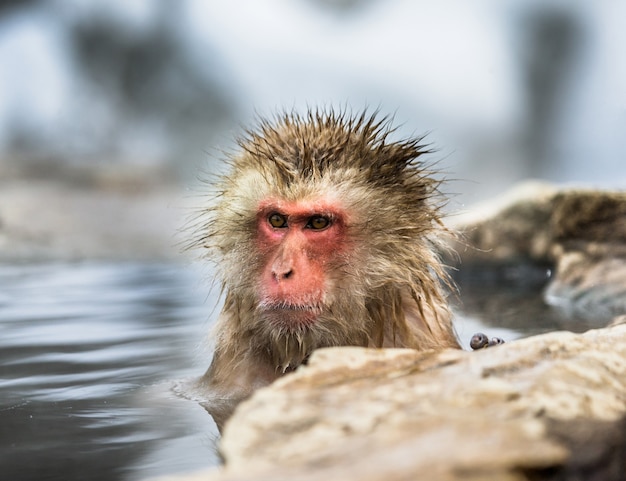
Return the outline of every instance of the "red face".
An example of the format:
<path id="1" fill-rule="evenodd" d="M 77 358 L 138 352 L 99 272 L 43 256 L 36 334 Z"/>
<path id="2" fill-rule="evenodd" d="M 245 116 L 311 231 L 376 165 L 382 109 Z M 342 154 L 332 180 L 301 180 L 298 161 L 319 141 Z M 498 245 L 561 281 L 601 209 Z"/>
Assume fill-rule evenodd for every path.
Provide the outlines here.
<path id="1" fill-rule="evenodd" d="M 265 318 L 271 322 L 286 328 L 303 327 L 311 325 L 315 322 L 327 301 L 330 280 L 328 273 L 339 258 L 345 251 L 346 216 L 340 206 L 332 203 L 303 201 L 293 202 L 270 200 L 262 203 L 258 209 L 257 225 L 258 245 L 264 266 L 261 277 L 261 301 L 260 306 Z"/>

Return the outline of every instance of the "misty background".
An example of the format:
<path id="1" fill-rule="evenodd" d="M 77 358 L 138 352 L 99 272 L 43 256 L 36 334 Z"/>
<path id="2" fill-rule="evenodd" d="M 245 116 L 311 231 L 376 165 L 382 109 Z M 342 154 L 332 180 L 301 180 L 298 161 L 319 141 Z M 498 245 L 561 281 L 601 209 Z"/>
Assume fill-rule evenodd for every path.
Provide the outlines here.
<path id="1" fill-rule="evenodd" d="M 365 107 L 395 116 L 399 137 L 428 133 L 428 139 L 438 151 L 432 158 L 452 181 L 446 189 L 459 195 L 458 205 L 465 205 L 501 192 L 516 181 L 529 178 L 621 189 L 626 183 L 626 3 L 615 0 L 586 1 L 498 0 L 459 1 L 371 0 L 178 0 L 16 0 L 0 2 L 0 176 L 69 177 L 86 169 L 105 169 L 185 183 L 193 181 L 199 168 L 210 170 L 223 151 L 233 147 L 233 138 L 258 115 L 269 116 L 284 109 L 302 112 L 309 106 L 333 106 L 359 111 Z"/>

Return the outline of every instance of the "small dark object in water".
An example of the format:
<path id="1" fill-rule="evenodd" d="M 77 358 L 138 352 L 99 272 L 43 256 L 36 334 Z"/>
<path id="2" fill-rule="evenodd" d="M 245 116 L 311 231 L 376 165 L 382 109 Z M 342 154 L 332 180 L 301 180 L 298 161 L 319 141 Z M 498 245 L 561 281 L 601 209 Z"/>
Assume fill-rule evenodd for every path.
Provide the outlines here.
<path id="1" fill-rule="evenodd" d="M 470 343 L 470 347 L 474 350 L 476 350 L 501 344 L 505 342 L 502 338 L 494 337 L 490 340 L 486 334 L 482 333 L 477 333 L 472 336 Z"/>
<path id="2" fill-rule="evenodd" d="M 470 347 L 474 350 L 480 349 L 488 346 L 489 342 L 488 336 L 483 333 L 477 333 L 472 336 L 472 337 L 470 341 Z"/>
<path id="3" fill-rule="evenodd" d="M 489 341 L 488 345 L 489 347 L 505 343 L 505 342 L 502 338 L 494 337 Z"/>

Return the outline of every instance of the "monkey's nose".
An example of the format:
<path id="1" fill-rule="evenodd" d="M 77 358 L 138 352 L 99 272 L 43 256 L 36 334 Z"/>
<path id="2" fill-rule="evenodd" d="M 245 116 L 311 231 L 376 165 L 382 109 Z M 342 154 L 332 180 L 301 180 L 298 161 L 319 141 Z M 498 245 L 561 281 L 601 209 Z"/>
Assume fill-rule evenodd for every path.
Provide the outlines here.
<path id="1" fill-rule="evenodd" d="M 287 269 L 279 270 L 274 270 L 272 273 L 276 281 L 280 282 L 281 281 L 286 280 L 292 277 L 293 271 L 292 267 Z"/>

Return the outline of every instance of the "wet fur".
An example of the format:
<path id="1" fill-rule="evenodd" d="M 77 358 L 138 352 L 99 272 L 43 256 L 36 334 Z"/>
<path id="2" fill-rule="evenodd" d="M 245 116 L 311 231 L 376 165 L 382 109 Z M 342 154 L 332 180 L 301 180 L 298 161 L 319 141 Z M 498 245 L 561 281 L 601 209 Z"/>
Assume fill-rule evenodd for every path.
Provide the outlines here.
<path id="1" fill-rule="evenodd" d="M 393 346 L 420 349 L 439 349 L 458 346 L 442 288 L 448 280 L 433 246 L 447 233 L 441 222 L 439 184 L 420 157 L 428 152 L 420 138 L 394 142 L 387 140 L 391 130 L 387 119 L 378 120 L 375 115 L 351 115 L 345 112 L 311 111 L 307 115 L 285 114 L 271 121 L 264 120 L 239 141 L 240 151 L 229 159 L 231 172 L 215 183 L 215 201 L 202 211 L 193 241 L 216 266 L 218 279 L 225 294 L 225 304 L 216 327 L 216 349 L 214 359 L 205 379 L 214 387 L 228 393 L 239 390 L 242 395 L 303 363 L 315 348 L 345 345 L 381 347 Z M 321 307 L 322 314 L 310 329 L 270 325 L 260 315 L 257 283 L 263 266 L 255 248 L 257 206 L 265 198 L 280 198 L 289 201 L 320 197 L 336 199 L 350 212 L 347 237 L 353 244 L 336 264 L 328 267 L 329 289 Z"/>

